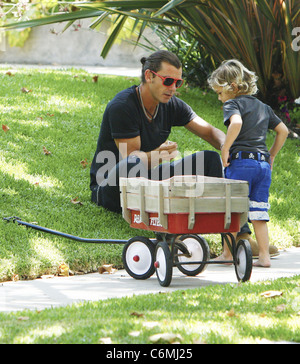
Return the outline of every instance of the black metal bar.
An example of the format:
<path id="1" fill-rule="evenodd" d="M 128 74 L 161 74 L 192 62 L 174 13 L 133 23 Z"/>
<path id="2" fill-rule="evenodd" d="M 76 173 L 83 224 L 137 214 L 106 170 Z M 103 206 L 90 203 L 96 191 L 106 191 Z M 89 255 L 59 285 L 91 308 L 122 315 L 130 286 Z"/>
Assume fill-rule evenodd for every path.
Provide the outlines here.
<path id="1" fill-rule="evenodd" d="M 12 221 L 30 228 L 47 233 L 48 233 L 66 238 L 80 242 L 89 243 L 114 244 L 125 244 L 129 241 L 128 240 L 106 239 L 91 239 L 83 238 L 68 234 L 64 233 L 37 225 L 25 222 L 15 217 L 12 218 L 4 218 L 4 220 L 9 221 L 13 220 Z"/>
<path id="2" fill-rule="evenodd" d="M 174 266 L 181 265 L 186 265 L 195 264 L 199 265 L 203 263 L 206 264 L 234 264 L 234 261 L 232 260 L 226 260 L 222 261 L 192 261 L 178 262 L 174 262 Z"/>
<path id="3" fill-rule="evenodd" d="M 234 236 L 230 233 L 221 233 L 222 240 L 222 244 L 224 247 L 224 241 L 225 241 L 232 255 L 234 255 L 235 241 Z M 230 244 L 229 239 L 230 237 L 231 242 Z"/>

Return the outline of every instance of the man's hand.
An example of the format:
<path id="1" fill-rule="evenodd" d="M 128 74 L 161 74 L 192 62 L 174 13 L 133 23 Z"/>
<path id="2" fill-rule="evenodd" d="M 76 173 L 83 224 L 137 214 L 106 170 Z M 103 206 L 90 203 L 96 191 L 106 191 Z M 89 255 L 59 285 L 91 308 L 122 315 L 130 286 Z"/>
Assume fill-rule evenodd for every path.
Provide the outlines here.
<path id="1" fill-rule="evenodd" d="M 178 153 L 177 147 L 177 143 L 176 142 L 168 141 L 168 140 L 162 144 L 156 149 L 155 150 L 150 152 L 151 154 L 150 158 L 151 160 L 151 168 L 155 167 L 159 164 L 163 162 L 169 162 L 175 159 Z"/>
<path id="2" fill-rule="evenodd" d="M 167 140 L 167 141 L 160 145 L 159 149 L 158 147 L 157 150 L 162 160 L 166 161 L 170 161 L 174 159 L 177 156 L 178 152 L 177 148 L 178 146 L 176 142 L 174 142 Z"/>

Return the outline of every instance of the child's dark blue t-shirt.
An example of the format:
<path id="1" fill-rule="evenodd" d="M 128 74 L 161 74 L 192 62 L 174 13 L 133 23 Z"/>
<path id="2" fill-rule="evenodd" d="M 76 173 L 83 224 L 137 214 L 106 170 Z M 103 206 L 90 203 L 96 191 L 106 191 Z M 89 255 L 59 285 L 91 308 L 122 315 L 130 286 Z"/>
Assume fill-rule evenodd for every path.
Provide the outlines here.
<path id="1" fill-rule="evenodd" d="M 230 154 L 235 153 L 240 151 L 259 152 L 264 154 L 268 154 L 268 150 L 266 144 L 266 137 L 268 129 L 274 129 L 281 122 L 280 118 L 276 116 L 272 109 L 267 105 L 250 95 L 242 95 L 227 101 L 223 104 L 224 123 L 228 128 L 229 124 L 229 120 L 232 115 L 237 114 L 241 116 L 243 122 L 241 130 L 238 136 L 230 148 Z"/>

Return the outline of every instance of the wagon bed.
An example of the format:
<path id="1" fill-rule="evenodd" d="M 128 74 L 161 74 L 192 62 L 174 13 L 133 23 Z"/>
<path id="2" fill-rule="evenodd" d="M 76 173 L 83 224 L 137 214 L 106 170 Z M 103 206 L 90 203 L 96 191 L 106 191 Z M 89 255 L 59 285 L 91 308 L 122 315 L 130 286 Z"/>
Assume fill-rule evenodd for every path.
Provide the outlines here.
<path id="1" fill-rule="evenodd" d="M 166 286 L 170 284 L 172 273 L 172 268 L 175 264 L 184 274 L 195 275 L 204 270 L 207 264 L 216 263 L 210 260 L 208 244 L 199 234 L 221 233 L 223 243 L 226 242 L 232 251 L 233 259 L 230 263 L 234 263 L 239 280 L 249 280 L 252 269 L 252 256 L 250 244 L 246 239 L 236 244 L 232 233 L 240 231 L 240 227 L 246 223 L 249 209 L 248 188 L 248 182 L 242 181 L 203 176 L 175 176 L 169 179 L 161 181 L 156 181 L 143 178 L 120 178 L 121 203 L 123 218 L 134 228 L 153 231 L 156 235 L 157 239 L 153 241 L 144 237 L 135 237 L 128 242 L 123 251 L 123 262 L 128 273 L 136 279 L 146 279 L 156 270 L 160 284 Z M 196 262 L 195 257 L 199 258 Z"/>
<path id="2" fill-rule="evenodd" d="M 124 219 L 134 228 L 172 233 L 208 233 L 237 232 L 247 220 L 249 206 L 248 191 L 248 182 L 203 176 L 177 176 L 161 181 L 155 181 L 142 178 L 121 178 L 120 182 L 122 211 Z"/>

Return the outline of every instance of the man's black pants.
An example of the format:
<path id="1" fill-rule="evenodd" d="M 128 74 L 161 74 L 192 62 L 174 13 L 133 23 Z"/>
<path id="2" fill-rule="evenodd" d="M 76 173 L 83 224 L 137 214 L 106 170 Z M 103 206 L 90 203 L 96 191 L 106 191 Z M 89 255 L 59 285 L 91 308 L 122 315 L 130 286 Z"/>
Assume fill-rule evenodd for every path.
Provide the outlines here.
<path id="1" fill-rule="evenodd" d="M 119 177 L 143 177 L 154 180 L 161 180 L 170 178 L 176 175 L 201 175 L 213 177 L 223 177 L 223 169 L 219 154 L 213 151 L 202 151 L 187 156 L 179 160 L 176 160 L 170 163 L 163 163 L 153 169 L 147 170 L 143 162 L 137 156 L 131 156 L 121 161 L 113 168 L 109 172 L 106 179 L 102 181 L 101 180 L 99 185 L 92 188 L 92 201 L 112 211 L 119 213 L 122 211 L 120 203 Z"/>

